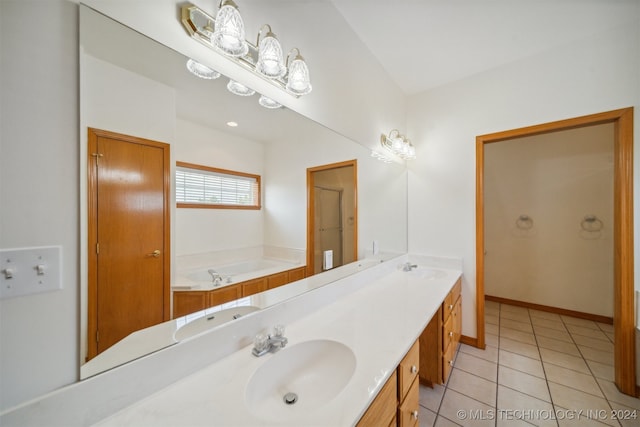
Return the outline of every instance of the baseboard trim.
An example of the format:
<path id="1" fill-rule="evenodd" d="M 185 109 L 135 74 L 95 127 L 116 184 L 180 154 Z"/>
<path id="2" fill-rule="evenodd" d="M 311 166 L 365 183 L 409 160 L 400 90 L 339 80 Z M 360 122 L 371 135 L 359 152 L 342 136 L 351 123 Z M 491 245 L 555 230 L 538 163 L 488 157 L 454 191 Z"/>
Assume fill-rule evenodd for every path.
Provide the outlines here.
<path id="1" fill-rule="evenodd" d="M 461 335 L 460 338 L 460 343 L 475 347 L 478 347 L 478 342 L 477 338 L 470 337 L 465 335 Z"/>
<path id="2" fill-rule="evenodd" d="M 582 312 L 543 305 L 493 296 L 485 295 L 485 300 L 533 309 L 557 314 L 570 316 L 607 324 L 613 324 L 613 318 L 605 316 Z"/>

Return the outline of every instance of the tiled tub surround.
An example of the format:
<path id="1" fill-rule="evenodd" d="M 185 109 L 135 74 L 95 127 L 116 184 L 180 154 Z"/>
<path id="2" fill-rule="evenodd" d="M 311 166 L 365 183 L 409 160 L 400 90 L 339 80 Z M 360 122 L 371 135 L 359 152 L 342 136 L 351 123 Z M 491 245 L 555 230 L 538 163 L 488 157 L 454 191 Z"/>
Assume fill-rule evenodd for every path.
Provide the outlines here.
<path id="1" fill-rule="evenodd" d="M 613 382 L 613 326 L 592 321 L 493 302 L 486 302 L 485 314 L 487 347 L 485 351 L 462 344 L 459 348 L 450 379 L 444 387 L 439 385 L 432 389 L 420 386 L 421 426 L 501 426 L 505 425 L 524 426 L 534 425 L 567 426 L 640 426 L 640 399 L 619 393 Z M 577 416 L 579 410 L 593 418 L 568 419 Z M 543 419 L 554 411 L 558 411 L 558 419 Z M 628 419 L 617 421 L 610 418 L 612 413 Z M 475 419 L 485 415 L 485 420 L 470 420 L 473 412 Z"/>
<path id="2" fill-rule="evenodd" d="M 404 255 L 294 297 L 145 357 L 79 383 L 69 386 L 7 412 L 0 417 L 0 425 L 56 425 L 75 426 L 96 424 L 105 425 L 223 425 L 228 423 L 254 425 L 262 422 L 250 414 L 244 402 L 244 387 L 252 373 L 272 355 L 256 358 L 250 355 L 253 337 L 257 332 L 269 330 L 276 324 L 286 324 L 289 346 L 313 339 L 332 339 L 348 345 L 356 355 L 357 366 L 353 376 L 343 391 L 326 406 L 304 415 L 304 423 L 313 422 L 322 425 L 348 425 L 356 422 L 391 372 L 418 336 L 460 274 L 459 261 L 446 259 L 443 265 L 456 265 L 457 269 L 447 271 L 446 277 L 435 280 L 418 280 L 397 269 L 409 256 Z M 413 263 L 421 264 L 422 258 L 412 258 Z M 292 420 L 290 425 L 299 425 L 301 420 Z"/>

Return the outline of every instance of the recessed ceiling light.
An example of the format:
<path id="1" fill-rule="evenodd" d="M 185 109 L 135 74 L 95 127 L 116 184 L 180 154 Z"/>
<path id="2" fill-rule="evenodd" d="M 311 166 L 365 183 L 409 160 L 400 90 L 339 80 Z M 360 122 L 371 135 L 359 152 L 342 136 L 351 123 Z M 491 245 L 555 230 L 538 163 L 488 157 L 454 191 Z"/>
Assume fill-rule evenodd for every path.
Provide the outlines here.
<path id="1" fill-rule="evenodd" d="M 238 123 L 234 121 L 230 121 L 226 123 L 228 126 L 233 127 L 237 127 L 238 125 Z"/>

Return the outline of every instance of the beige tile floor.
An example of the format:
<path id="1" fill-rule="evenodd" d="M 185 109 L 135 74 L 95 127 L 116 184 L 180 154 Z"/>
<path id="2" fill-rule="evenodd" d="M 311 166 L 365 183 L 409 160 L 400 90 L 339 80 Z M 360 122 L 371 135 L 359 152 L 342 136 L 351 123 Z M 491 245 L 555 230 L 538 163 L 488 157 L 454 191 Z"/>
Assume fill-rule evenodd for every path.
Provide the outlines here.
<path id="1" fill-rule="evenodd" d="M 611 325 L 540 311 L 486 301 L 486 351 L 460 344 L 448 383 L 443 386 L 437 384 L 434 389 L 420 385 L 420 426 L 593 426 L 640 426 L 640 399 L 619 393 L 613 382 L 613 329 Z"/>

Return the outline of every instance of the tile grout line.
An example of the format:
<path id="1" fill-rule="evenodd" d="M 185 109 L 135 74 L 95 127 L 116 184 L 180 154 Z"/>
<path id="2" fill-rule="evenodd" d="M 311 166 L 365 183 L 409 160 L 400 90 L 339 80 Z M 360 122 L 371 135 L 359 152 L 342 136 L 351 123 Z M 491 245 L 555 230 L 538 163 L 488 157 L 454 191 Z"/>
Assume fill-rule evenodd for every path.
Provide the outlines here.
<path id="1" fill-rule="evenodd" d="M 603 398 L 606 402 L 609 407 L 610 411 L 609 413 L 611 414 L 613 410 L 613 407 L 610 402 L 602 387 L 598 381 L 591 367 L 588 363 L 580 347 L 574 339 L 573 334 L 566 326 L 566 322 L 564 320 L 561 315 L 561 320 L 563 324 L 567 330 L 572 341 L 577 347 L 582 359 L 590 373 L 598 388 L 602 394 Z M 616 425 L 621 426 L 620 422 L 616 419 Z"/>

